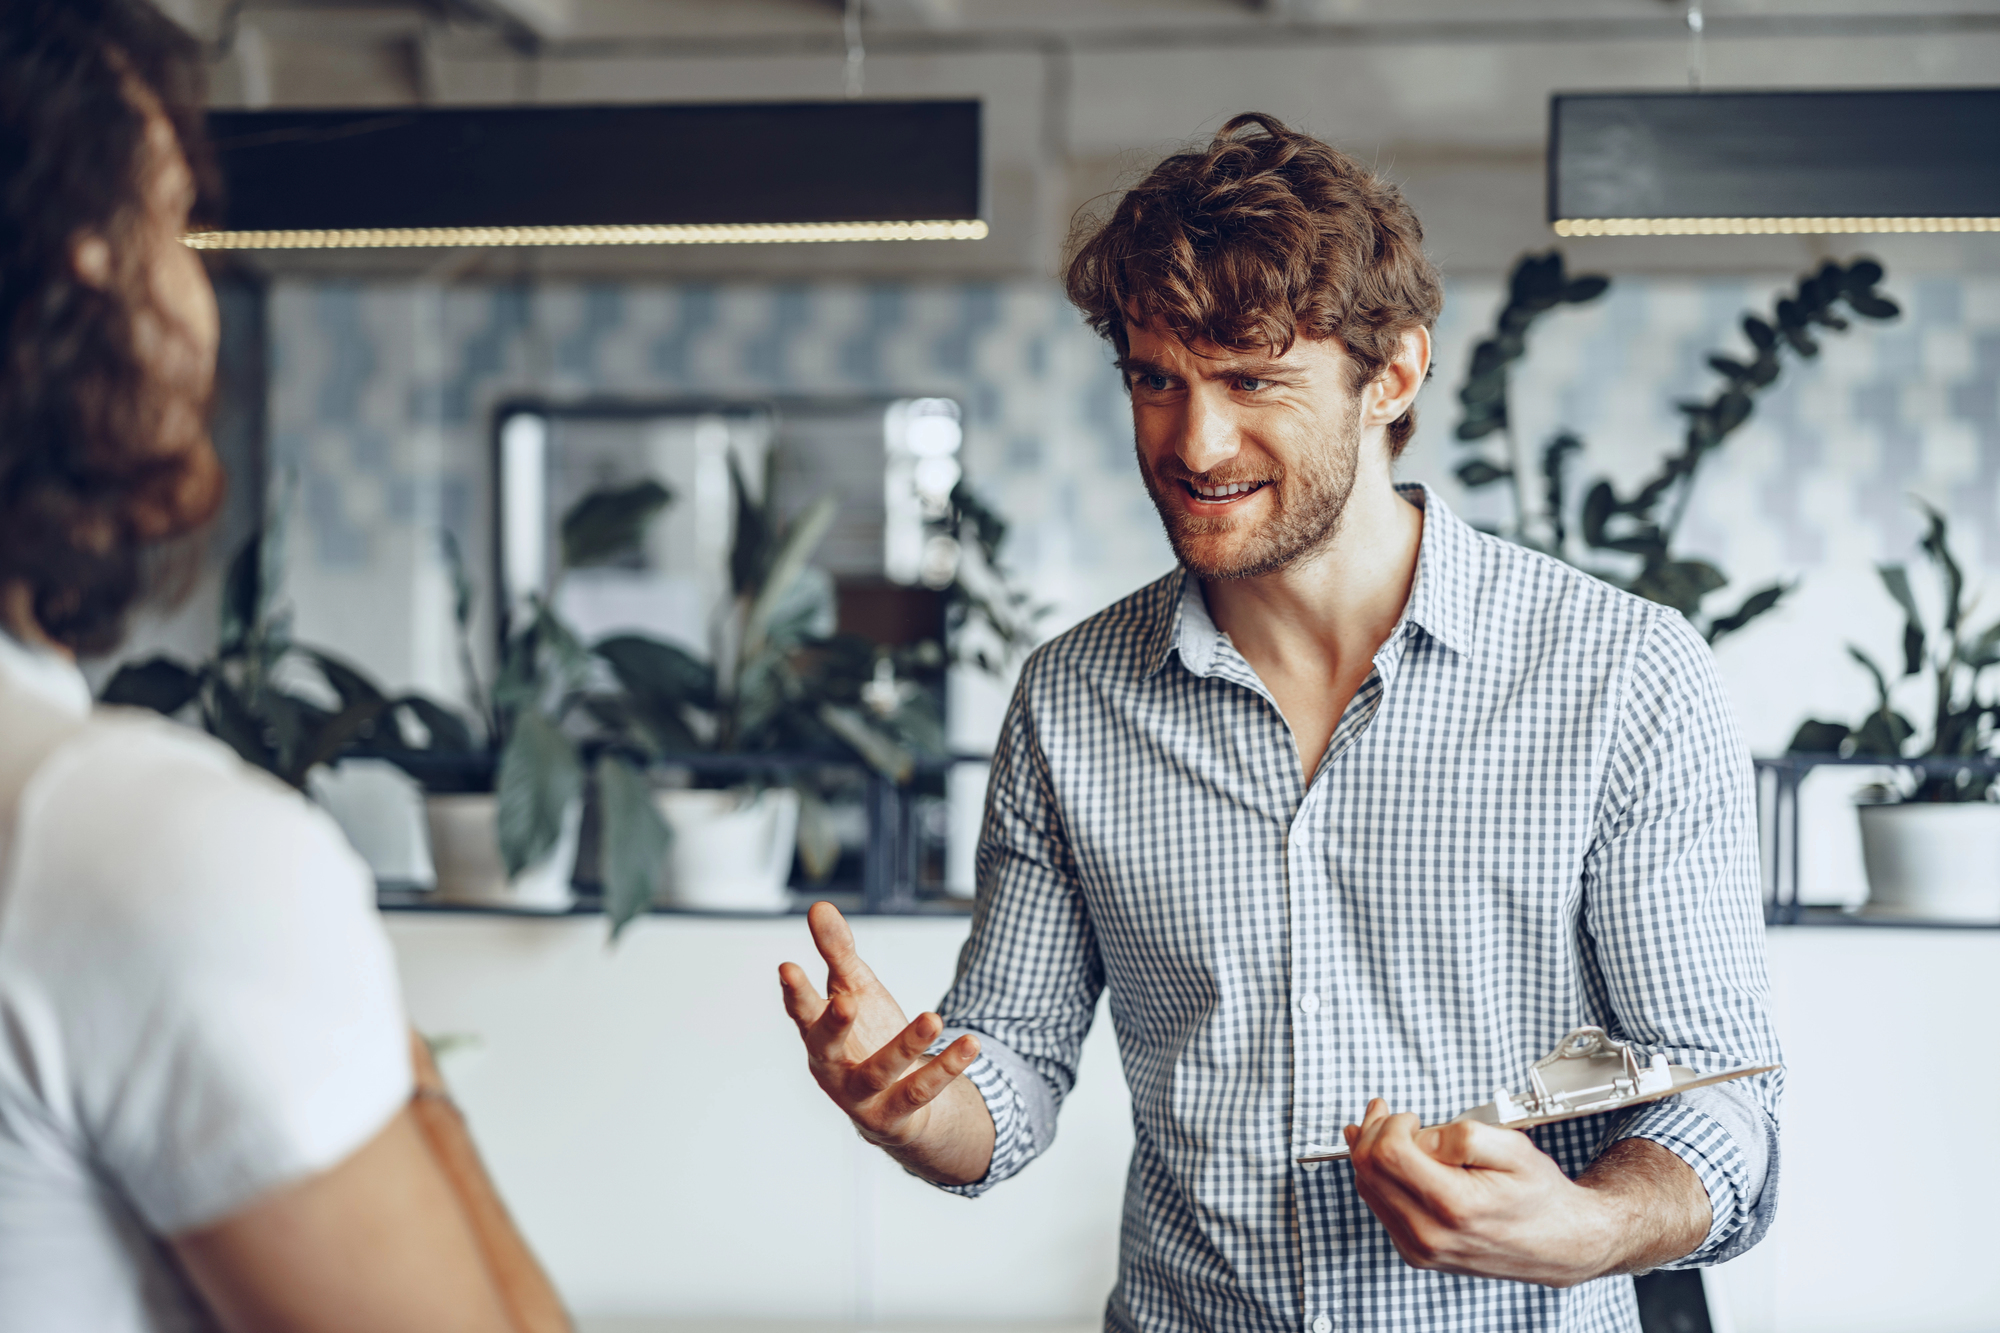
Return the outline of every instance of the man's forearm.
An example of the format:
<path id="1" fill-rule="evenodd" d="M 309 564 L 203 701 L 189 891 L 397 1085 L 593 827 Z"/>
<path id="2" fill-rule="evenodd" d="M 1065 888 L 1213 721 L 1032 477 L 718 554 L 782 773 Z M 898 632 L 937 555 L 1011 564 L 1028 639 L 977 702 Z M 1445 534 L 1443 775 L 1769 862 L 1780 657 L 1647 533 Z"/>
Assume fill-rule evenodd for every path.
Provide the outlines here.
<path id="1" fill-rule="evenodd" d="M 1598 1276 L 1644 1272 L 1689 1255 L 1704 1242 L 1713 1223 L 1708 1196 L 1698 1176 L 1682 1159 L 1667 1148 L 1641 1137 L 1614 1142 L 1577 1180 L 1578 1185 L 1593 1191 L 1611 1211 L 1615 1224 L 1608 1230 L 1614 1246 Z"/>
<path id="2" fill-rule="evenodd" d="M 863 1131 L 863 1137 L 876 1143 L 915 1174 L 940 1185 L 968 1185 L 983 1179 L 990 1170 L 995 1144 L 995 1127 L 982 1095 L 970 1080 L 961 1075 L 945 1088 L 927 1108 L 928 1114 L 920 1131 L 907 1142 L 886 1142 Z"/>

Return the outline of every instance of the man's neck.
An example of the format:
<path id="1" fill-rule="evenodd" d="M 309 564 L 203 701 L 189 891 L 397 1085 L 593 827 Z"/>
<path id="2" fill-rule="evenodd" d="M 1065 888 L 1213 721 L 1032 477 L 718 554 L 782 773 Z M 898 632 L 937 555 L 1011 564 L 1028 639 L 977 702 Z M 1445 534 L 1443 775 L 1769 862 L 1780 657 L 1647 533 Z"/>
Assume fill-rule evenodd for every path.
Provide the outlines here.
<path id="1" fill-rule="evenodd" d="M 1210 616 L 1267 686 L 1292 729 L 1306 777 L 1312 776 L 1346 705 L 1371 671 L 1373 656 L 1398 624 L 1414 581 L 1424 522 L 1423 510 L 1397 493 L 1386 468 L 1362 468 L 1335 536 L 1325 548 L 1270 574 L 1248 579 L 1203 581 Z"/>

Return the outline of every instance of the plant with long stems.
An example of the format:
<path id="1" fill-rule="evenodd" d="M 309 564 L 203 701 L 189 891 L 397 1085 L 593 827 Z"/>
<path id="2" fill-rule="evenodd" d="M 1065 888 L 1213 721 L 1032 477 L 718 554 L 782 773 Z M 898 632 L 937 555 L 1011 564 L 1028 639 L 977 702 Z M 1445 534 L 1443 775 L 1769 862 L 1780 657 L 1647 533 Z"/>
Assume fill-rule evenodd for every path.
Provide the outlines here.
<path id="1" fill-rule="evenodd" d="M 1935 631 L 1926 624 L 1905 565 L 1898 563 L 1877 566 L 1883 585 L 1905 615 L 1901 680 L 1929 675 L 1933 694 L 1929 737 L 1912 753 L 1908 746 L 1918 733 L 1910 720 L 1892 705 L 1892 680 L 1871 655 L 1850 643 L 1847 652 L 1867 673 L 1876 689 L 1877 705 L 1857 726 L 1814 719 L 1804 722 L 1791 741 L 1791 751 L 1864 758 L 1976 759 L 1990 758 L 1995 742 L 1991 724 L 2000 720 L 2000 703 L 1980 698 L 1982 674 L 2000 663 L 2000 622 L 1968 638 L 1964 633 L 1972 607 L 1967 597 L 1963 570 L 1949 548 L 1947 520 L 1934 508 L 1919 500 L 1928 522 L 1920 546 L 1936 577 L 1941 614 Z M 1994 777 L 1966 768 L 1928 767 L 1901 799 L 1919 802 L 1969 802 L 1987 799 Z"/>
<path id="2" fill-rule="evenodd" d="M 1844 331 L 1851 326 L 1841 310 L 1868 320 L 1894 319 L 1900 308 L 1877 290 L 1884 271 L 1874 260 L 1859 259 L 1845 265 L 1830 260 L 1777 300 L 1770 319 L 1746 314 L 1740 326 L 1753 351 L 1748 360 L 1717 351 L 1706 360 L 1724 382 L 1709 398 L 1677 404 L 1686 421 L 1680 448 L 1662 459 L 1658 472 L 1626 496 L 1607 480 L 1599 480 L 1582 496 L 1575 531 L 1587 553 L 1637 560 L 1637 567 L 1615 568 L 1593 558 L 1591 572 L 1638 595 L 1682 611 L 1712 644 L 1774 609 L 1790 588 L 1781 582 L 1756 591 L 1729 613 L 1701 620 L 1702 601 L 1729 581 L 1712 562 L 1676 556 L 1671 549 L 1704 461 L 1751 418 L 1757 396 L 1779 379 L 1785 350 L 1807 360 L 1821 350 L 1814 329 Z M 1506 482 L 1514 489 L 1516 521 L 1511 538 L 1574 563 L 1570 550 L 1567 474 L 1586 446 L 1572 431 L 1560 432 L 1542 448 L 1540 466 L 1548 514 L 1548 536 L 1531 531 L 1508 403 L 1508 371 L 1525 354 L 1527 333 L 1538 318 L 1559 306 L 1593 300 L 1608 288 L 1608 278 L 1567 276 L 1559 251 L 1518 261 L 1494 335 L 1478 344 L 1461 398 L 1467 411 L 1456 433 L 1466 443 L 1505 431 L 1511 458 L 1505 465 L 1477 455 L 1458 467 L 1460 481 L 1474 489 Z"/>

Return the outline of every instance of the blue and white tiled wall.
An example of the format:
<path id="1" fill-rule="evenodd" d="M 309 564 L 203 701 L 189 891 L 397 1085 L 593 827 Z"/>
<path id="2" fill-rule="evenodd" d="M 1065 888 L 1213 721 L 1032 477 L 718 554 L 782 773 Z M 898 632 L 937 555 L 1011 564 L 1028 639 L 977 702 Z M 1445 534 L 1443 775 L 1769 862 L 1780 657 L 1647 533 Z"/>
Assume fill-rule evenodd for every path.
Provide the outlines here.
<path id="1" fill-rule="evenodd" d="M 297 475 L 292 584 L 303 632 L 338 644 L 388 677 L 445 691 L 455 686 L 433 533 L 448 527 L 474 555 L 488 549 L 490 411 L 509 394 L 670 396 L 873 391 L 954 396 L 966 407 L 966 472 L 1014 522 L 1013 560 L 1065 626 L 1166 570 L 1171 560 L 1132 463 L 1128 416 L 1105 350 L 1049 284 L 809 284 L 450 286 L 286 281 L 272 295 L 274 475 Z M 1754 748 L 1777 749 L 1805 714 L 1854 715 L 1868 703 L 1867 686 L 1841 650 L 1849 639 L 1891 653 L 1900 625 L 1870 566 L 1909 555 L 1919 526 L 1908 496 L 1922 495 L 1949 513 L 1974 584 L 1988 587 L 1979 622 L 2000 617 L 2000 279 L 1902 279 L 1885 283 L 1906 307 L 1901 320 L 1828 336 L 1819 361 L 1792 367 L 1704 475 L 1680 544 L 1730 572 L 1736 594 L 1781 577 L 1800 581 L 1787 607 L 1721 647 L 1720 662 Z M 1568 427 L 1590 444 L 1578 471 L 1631 482 L 1676 444 L 1675 400 L 1710 391 L 1707 352 L 1740 346 L 1739 315 L 1768 306 L 1795 275 L 1774 273 L 1764 280 L 1619 280 L 1601 302 L 1547 319 L 1514 383 L 1515 419 L 1529 442 Z M 1452 479 L 1454 392 L 1471 346 L 1494 313 L 1497 282 L 1452 283 L 1419 434 L 1402 467 L 1469 515 L 1496 517 L 1497 494 L 1465 495 Z"/>

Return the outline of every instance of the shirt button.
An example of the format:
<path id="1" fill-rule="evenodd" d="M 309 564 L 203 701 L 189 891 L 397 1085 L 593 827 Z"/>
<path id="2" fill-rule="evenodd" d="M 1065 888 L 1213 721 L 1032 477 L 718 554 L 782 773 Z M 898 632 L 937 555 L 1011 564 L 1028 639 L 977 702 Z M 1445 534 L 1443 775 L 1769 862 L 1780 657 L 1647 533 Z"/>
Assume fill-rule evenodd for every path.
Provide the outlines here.
<path id="1" fill-rule="evenodd" d="M 1331 1333 L 1332 1327 L 1332 1322 L 1328 1316 L 1321 1314 L 1313 1319 L 1310 1326 L 1311 1333 Z"/>
<path id="2" fill-rule="evenodd" d="M 1305 992 L 1298 997 L 1297 1004 L 1301 1011 L 1309 1015 L 1316 1013 L 1320 1005 L 1319 997 L 1314 992 Z M 1326 1330 L 1315 1329 L 1315 1333 L 1326 1333 Z"/>

